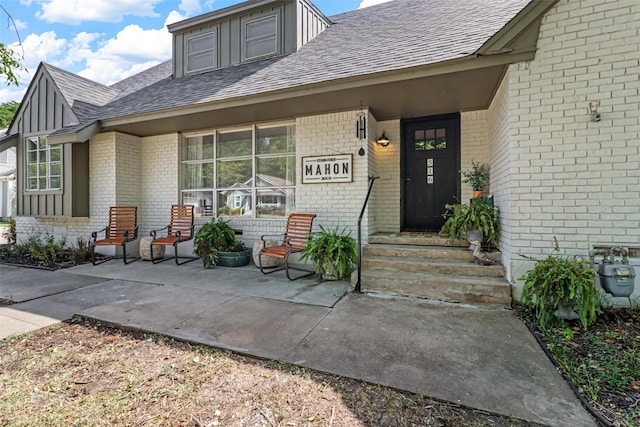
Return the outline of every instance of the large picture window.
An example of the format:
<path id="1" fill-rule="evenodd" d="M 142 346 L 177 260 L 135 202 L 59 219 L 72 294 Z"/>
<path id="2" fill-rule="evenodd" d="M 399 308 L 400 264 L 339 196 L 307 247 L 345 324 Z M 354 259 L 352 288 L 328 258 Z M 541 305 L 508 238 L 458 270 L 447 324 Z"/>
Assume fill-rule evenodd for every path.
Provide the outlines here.
<path id="1" fill-rule="evenodd" d="M 62 150 L 61 146 L 50 146 L 47 142 L 47 137 L 35 137 L 27 138 L 26 143 L 26 160 L 27 164 L 26 173 L 26 190 L 33 191 L 60 190 L 62 187 Z"/>
<path id="2" fill-rule="evenodd" d="M 296 162 L 295 151 L 295 134 L 293 125 L 277 125 L 273 126 L 256 126 L 246 129 L 215 132 L 207 135 L 188 136 L 183 142 L 181 175 L 183 203 L 193 204 L 197 215 L 204 216 L 229 216 L 255 218 L 274 217 L 286 217 L 294 210 L 295 202 Z"/>

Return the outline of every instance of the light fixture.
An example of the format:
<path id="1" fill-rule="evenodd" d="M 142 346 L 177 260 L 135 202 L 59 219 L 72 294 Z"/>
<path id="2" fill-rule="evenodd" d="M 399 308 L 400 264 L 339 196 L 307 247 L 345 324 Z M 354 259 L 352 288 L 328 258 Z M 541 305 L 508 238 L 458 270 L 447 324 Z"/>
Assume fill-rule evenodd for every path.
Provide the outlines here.
<path id="1" fill-rule="evenodd" d="M 386 136 L 384 130 L 383 133 L 380 138 L 376 141 L 377 143 L 378 144 L 384 147 L 388 146 L 390 142 L 388 138 Z"/>

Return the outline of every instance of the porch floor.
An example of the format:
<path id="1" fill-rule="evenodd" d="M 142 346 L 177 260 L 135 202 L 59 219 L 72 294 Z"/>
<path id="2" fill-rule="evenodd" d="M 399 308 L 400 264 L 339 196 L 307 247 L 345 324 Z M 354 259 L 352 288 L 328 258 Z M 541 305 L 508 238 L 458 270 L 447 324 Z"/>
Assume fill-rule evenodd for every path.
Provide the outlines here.
<path id="1" fill-rule="evenodd" d="M 281 271 L 264 277 L 256 267 L 204 269 L 196 262 L 178 266 L 170 262 L 155 265 L 141 260 L 125 266 L 120 260 L 96 266 L 87 265 L 52 272 L 0 265 L 0 298 L 10 299 L 16 303 L 0 308 L 0 338 L 68 319 L 76 314 L 121 327 L 137 329 L 263 358 L 268 358 L 410 391 L 459 404 L 545 425 L 564 426 L 596 426 L 522 322 L 508 308 L 441 303 L 419 299 L 350 293 L 348 282 L 319 283 L 312 278 L 289 282 Z"/>

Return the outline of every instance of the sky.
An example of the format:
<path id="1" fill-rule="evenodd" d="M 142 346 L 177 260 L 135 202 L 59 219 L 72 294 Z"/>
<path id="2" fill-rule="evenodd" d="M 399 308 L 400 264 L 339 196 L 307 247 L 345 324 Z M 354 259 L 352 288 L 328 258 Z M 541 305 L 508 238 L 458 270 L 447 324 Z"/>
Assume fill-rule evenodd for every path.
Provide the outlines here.
<path id="1" fill-rule="evenodd" d="M 177 21 L 240 3 L 243 0 L 0 0 L 0 42 L 16 51 L 26 71 L 19 72 L 20 86 L 9 85 L 0 80 L 0 103 L 15 101 L 20 102 L 40 62 L 45 62 L 105 85 L 112 84 L 171 58 L 171 36 L 166 26 Z M 391 0 L 311 0 L 327 17 Z"/>

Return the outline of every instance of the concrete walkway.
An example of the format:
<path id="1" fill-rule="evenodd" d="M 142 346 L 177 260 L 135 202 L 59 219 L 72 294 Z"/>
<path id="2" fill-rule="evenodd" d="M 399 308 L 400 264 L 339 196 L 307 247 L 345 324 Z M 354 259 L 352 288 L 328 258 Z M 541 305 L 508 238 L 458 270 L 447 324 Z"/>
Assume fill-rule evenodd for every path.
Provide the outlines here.
<path id="1" fill-rule="evenodd" d="M 264 276 L 254 267 L 205 270 L 196 262 L 177 267 L 170 262 L 155 265 L 140 261 L 125 266 L 118 260 L 96 266 L 86 265 L 53 272 L 0 265 L 0 297 L 16 303 L 0 309 L 0 338 L 29 331 L 68 319 L 77 314 L 112 324 L 134 328 L 269 359 L 273 359 L 405 390 L 479 409 L 551 426 L 592 426 L 596 425 L 523 324 L 508 309 L 433 302 L 422 300 L 350 293 L 348 282 L 319 283 L 314 278 L 290 282 L 280 273 Z"/>

